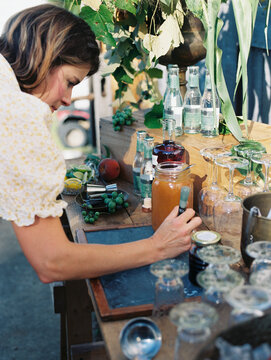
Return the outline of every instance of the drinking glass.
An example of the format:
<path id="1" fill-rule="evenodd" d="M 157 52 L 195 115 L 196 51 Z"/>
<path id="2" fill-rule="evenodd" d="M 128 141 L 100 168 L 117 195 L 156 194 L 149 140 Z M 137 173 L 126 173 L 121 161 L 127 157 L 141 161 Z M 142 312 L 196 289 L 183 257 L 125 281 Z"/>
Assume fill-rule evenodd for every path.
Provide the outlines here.
<path id="1" fill-rule="evenodd" d="M 224 244 L 238 248 L 240 239 L 242 222 L 242 213 L 241 198 L 237 196 L 233 193 L 233 182 L 234 172 L 236 168 L 246 169 L 248 165 L 248 160 L 240 157 L 232 156 L 221 156 L 223 157 L 218 157 L 215 161 L 217 165 L 229 169 L 229 182 L 228 191 L 227 195 L 218 201 L 214 209 L 214 218 L 215 230 L 220 233 Z"/>
<path id="2" fill-rule="evenodd" d="M 258 154 L 253 154 L 251 158 L 252 161 L 259 164 L 264 165 L 265 169 L 265 173 L 264 186 L 263 192 L 269 192 L 269 171 L 271 164 L 271 154 L 264 153 L 260 154 L 256 153 Z"/>
<path id="3" fill-rule="evenodd" d="M 169 259 L 161 261 L 155 263 L 150 266 L 150 272 L 158 278 L 155 285 L 155 297 L 153 310 L 152 315 L 155 317 L 160 317 L 164 315 L 167 315 L 171 307 L 183 301 L 184 299 L 184 286 L 181 278 L 188 273 L 189 269 L 188 264 L 181 260 L 175 259 Z"/>
<path id="4" fill-rule="evenodd" d="M 239 155 L 244 158 L 245 158 L 249 161 L 247 169 L 247 171 L 245 179 L 241 180 L 234 185 L 235 191 L 236 194 L 243 199 L 244 198 L 255 193 L 262 191 L 262 189 L 260 185 L 253 179 L 252 174 L 252 164 L 253 166 L 252 159 L 251 161 L 253 155 L 260 154 L 264 153 L 266 151 L 264 147 L 260 149 L 256 150 L 252 148 L 248 148 L 245 144 L 239 144 L 234 147 L 234 149 L 237 153 Z"/>
<path id="5" fill-rule="evenodd" d="M 230 155 L 230 151 L 225 147 L 208 147 L 200 150 L 200 154 L 204 157 L 205 160 L 211 163 L 211 184 L 207 186 L 203 187 L 199 193 L 199 200 L 198 204 L 199 208 L 199 214 L 201 218 L 204 223 L 210 230 L 214 230 L 214 219 L 213 215 L 214 211 L 214 207 L 218 200 L 227 195 L 226 194 L 226 189 L 218 185 L 217 180 L 217 166 L 214 160 L 220 156 L 226 155 Z"/>
<path id="6" fill-rule="evenodd" d="M 271 242 L 267 241 L 257 241 L 257 242 L 250 244 L 246 247 L 246 251 L 248 255 L 254 259 L 251 265 L 249 278 L 249 282 L 251 285 L 255 285 L 271 289 Z"/>
<path id="7" fill-rule="evenodd" d="M 238 272 L 231 269 L 229 265 L 236 263 L 241 259 L 241 252 L 229 246 L 219 245 L 209 245 L 198 250 L 197 254 L 200 259 L 209 264 L 204 271 L 200 272 L 197 276 L 197 281 L 199 285 L 205 289 L 204 298 L 208 301 L 218 304 L 222 303 L 224 294 L 228 292 L 235 287 L 244 284 L 244 277 Z"/>
<path id="8" fill-rule="evenodd" d="M 216 323 L 218 319 L 218 315 L 216 310 L 210 305 L 205 303 L 195 302 L 186 302 L 179 304 L 172 308 L 169 314 L 170 319 L 173 324 L 177 326 L 177 335 L 175 343 L 174 360 L 182 360 L 181 347 L 181 340 L 189 343 L 196 343 L 201 342 L 207 339 L 211 332 L 211 326 Z"/>
<path id="9" fill-rule="evenodd" d="M 264 311 L 271 307 L 271 291 L 262 287 L 251 285 L 243 285 L 235 288 L 227 294 L 225 296 L 225 300 L 231 305 L 233 309 L 231 313 L 231 323 L 237 323 L 248 320 L 255 317 L 264 315 Z"/>

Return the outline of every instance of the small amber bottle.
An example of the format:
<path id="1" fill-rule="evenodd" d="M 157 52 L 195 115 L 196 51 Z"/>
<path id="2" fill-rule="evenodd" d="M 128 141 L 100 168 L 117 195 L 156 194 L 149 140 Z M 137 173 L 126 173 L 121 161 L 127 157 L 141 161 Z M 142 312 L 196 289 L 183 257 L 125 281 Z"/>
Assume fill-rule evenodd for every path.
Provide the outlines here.
<path id="1" fill-rule="evenodd" d="M 192 245 L 189 251 L 189 273 L 188 275 L 190 282 L 197 286 L 201 286 L 198 283 L 196 278 L 198 273 L 204 270 L 209 264 L 200 259 L 197 255 L 197 251 L 201 248 L 205 246 L 217 244 L 220 242 L 221 238 L 220 234 L 214 231 L 203 230 L 195 232 L 192 236 Z"/>

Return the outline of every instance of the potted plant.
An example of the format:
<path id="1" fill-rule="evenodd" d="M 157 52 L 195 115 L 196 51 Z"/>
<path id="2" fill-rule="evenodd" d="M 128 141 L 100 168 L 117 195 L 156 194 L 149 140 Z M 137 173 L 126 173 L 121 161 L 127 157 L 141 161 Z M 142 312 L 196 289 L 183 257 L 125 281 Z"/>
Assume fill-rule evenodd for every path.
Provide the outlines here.
<path id="1" fill-rule="evenodd" d="M 248 137 L 248 131 L 243 135 L 228 92 L 222 68 L 222 51 L 218 48 L 217 41 L 223 22 L 219 17 L 221 6 L 226 0 L 115 0 L 65 0 L 65 6 L 70 9 L 76 5 L 79 15 L 88 22 L 97 37 L 106 47 L 107 68 L 104 75 L 112 75 L 119 84 L 114 97 L 119 101 L 120 109 L 129 103 L 138 108 L 142 99 L 148 99 L 154 103 L 151 121 L 144 122 L 147 127 L 160 127 L 159 117 L 161 113 L 162 103 L 156 80 L 162 76 L 162 71 L 156 67 L 159 61 L 184 42 L 182 30 L 185 17 L 189 13 L 200 19 L 205 31 L 204 45 L 206 49 L 206 65 L 210 73 L 213 91 L 213 96 L 216 88 L 221 101 L 221 112 L 232 135 L 239 141 L 245 141 Z M 242 80 L 243 96 L 243 103 L 242 112 L 244 124 L 247 130 L 247 64 L 258 4 L 263 0 L 232 0 L 238 35 L 240 49 L 236 81 L 236 88 Z M 133 83 L 136 77 L 145 74 L 145 81 L 141 83 L 139 98 L 138 102 L 133 101 L 129 96 L 129 85 Z M 267 15 L 268 20 L 271 0 L 268 0 Z"/>

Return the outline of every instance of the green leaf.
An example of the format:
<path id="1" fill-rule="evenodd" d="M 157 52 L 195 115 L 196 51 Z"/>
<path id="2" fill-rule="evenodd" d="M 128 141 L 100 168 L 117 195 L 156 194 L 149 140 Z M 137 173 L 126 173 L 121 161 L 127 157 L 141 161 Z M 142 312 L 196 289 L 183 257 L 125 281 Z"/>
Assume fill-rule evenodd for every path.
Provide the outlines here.
<path id="1" fill-rule="evenodd" d="M 132 84 L 133 83 L 133 79 L 127 75 L 127 74 L 123 68 L 124 67 L 119 66 L 114 72 L 112 75 L 113 75 L 115 79 L 118 83 L 121 82 L 128 84 Z"/>
<path id="2" fill-rule="evenodd" d="M 136 15 L 136 7 L 133 5 L 138 2 L 137 1 L 131 0 L 116 0 L 116 4 L 115 6 L 120 9 L 125 10 L 132 13 L 132 14 Z"/>
<path id="3" fill-rule="evenodd" d="M 266 15 L 265 27 L 264 29 L 265 39 L 267 55 L 269 56 L 268 39 L 268 28 L 270 12 L 271 2 L 271 0 L 268 0 Z"/>
<path id="4" fill-rule="evenodd" d="M 97 39 L 108 45 L 112 46 L 116 46 L 116 42 L 111 33 L 107 30 L 110 28 L 110 24 L 113 25 L 113 17 L 110 11 L 102 4 L 100 7 L 98 12 L 94 10 L 88 6 L 84 6 L 81 10 L 79 16 L 86 21 L 96 35 Z"/>
<path id="5" fill-rule="evenodd" d="M 117 53 L 121 59 L 128 56 L 130 52 L 133 47 L 133 46 L 130 39 L 126 39 L 125 41 L 119 43 L 116 49 L 115 48 L 115 53 Z"/>
<path id="6" fill-rule="evenodd" d="M 121 98 L 123 94 L 123 92 L 127 91 L 128 85 L 124 83 L 120 82 L 121 83 L 118 83 L 119 88 L 115 91 L 115 99 L 121 99 Z"/>
<path id="7" fill-rule="evenodd" d="M 157 68 L 151 68 L 147 70 L 146 69 L 146 73 L 151 77 L 149 78 L 161 78 L 163 77 L 163 73 L 162 70 L 161 70 Z"/>
<path id="8" fill-rule="evenodd" d="M 233 7 L 238 36 L 239 42 L 239 46 L 240 50 L 238 60 L 238 65 L 236 77 L 236 82 L 235 93 L 241 78 L 242 78 L 242 90 L 243 94 L 242 105 L 242 114 L 243 116 L 247 134 L 248 136 L 247 121 L 247 92 L 248 82 L 247 65 L 255 22 L 258 6 L 258 1 L 252 0 L 232 0 Z"/>
<path id="9" fill-rule="evenodd" d="M 145 114 L 144 119 L 144 125 L 148 128 L 161 128 L 162 126 L 161 119 L 162 121 L 163 115 L 163 101 L 159 101 L 161 102 L 158 104 L 154 104 L 154 105 L 150 111 Z"/>
<path id="10" fill-rule="evenodd" d="M 172 0 L 160 0 L 160 4 L 161 3 L 167 6 L 167 7 L 171 7 L 170 6 L 172 2 Z"/>

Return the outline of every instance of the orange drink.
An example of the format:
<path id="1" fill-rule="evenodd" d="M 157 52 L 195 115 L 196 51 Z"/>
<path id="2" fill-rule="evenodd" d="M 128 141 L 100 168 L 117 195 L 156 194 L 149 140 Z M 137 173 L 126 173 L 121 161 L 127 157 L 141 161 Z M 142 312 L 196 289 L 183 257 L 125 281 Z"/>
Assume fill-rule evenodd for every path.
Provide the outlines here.
<path id="1" fill-rule="evenodd" d="M 179 205 L 180 198 L 180 194 L 182 186 L 189 186 L 191 190 L 190 191 L 188 200 L 187 207 L 193 207 L 193 192 L 192 181 L 190 175 L 190 169 L 186 169 L 188 165 L 183 163 L 177 162 L 164 162 L 157 165 L 155 171 L 155 177 L 152 184 L 152 226 L 155 231 L 167 216 L 172 210 L 174 206 Z"/>

